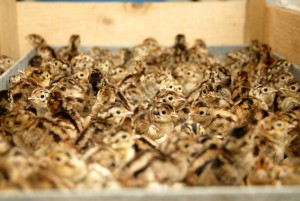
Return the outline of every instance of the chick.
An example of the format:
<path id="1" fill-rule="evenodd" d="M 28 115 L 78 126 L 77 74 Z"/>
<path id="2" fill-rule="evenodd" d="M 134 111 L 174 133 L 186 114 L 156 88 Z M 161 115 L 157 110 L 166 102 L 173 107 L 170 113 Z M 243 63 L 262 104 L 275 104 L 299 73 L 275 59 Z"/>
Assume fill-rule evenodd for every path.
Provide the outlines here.
<path id="1" fill-rule="evenodd" d="M 38 88 L 34 90 L 33 90 L 29 98 L 28 99 L 31 104 L 34 108 L 36 110 L 37 116 L 42 117 L 49 115 L 48 106 L 47 107 L 48 98 L 50 94 L 50 91 L 46 89 L 42 88 Z"/>
<path id="2" fill-rule="evenodd" d="M 289 111 L 299 107 L 300 102 L 300 98 L 299 94 L 300 90 L 300 86 L 299 82 L 295 81 L 288 81 L 283 87 L 279 89 L 277 96 L 275 98 L 275 109 L 285 111 Z"/>
<path id="3" fill-rule="evenodd" d="M 119 188 L 119 184 L 114 180 L 113 176 L 109 170 L 109 169 L 106 168 L 102 166 L 97 163 L 87 164 L 87 174 L 81 182 L 77 184 L 76 189 L 84 189 L 89 190 L 93 189 L 95 190 L 107 188 L 110 189 L 117 189 Z"/>
<path id="4" fill-rule="evenodd" d="M 75 141 L 74 145 L 77 149 L 82 150 L 80 149 L 86 148 L 92 145 L 88 145 L 90 144 L 98 144 L 103 142 L 103 138 L 105 135 L 105 133 L 113 127 L 118 125 L 127 117 L 133 114 L 132 113 L 132 112 L 128 110 L 126 106 L 119 102 L 114 102 L 106 105 L 97 113 L 85 127 L 80 133 Z"/>
<path id="5" fill-rule="evenodd" d="M 4 55 L 0 55 L 0 75 L 12 66 L 15 62 L 12 58 L 9 57 Z"/>
<path id="6" fill-rule="evenodd" d="M 298 185 L 299 183 L 299 175 L 294 165 L 288 164 L 290 165 L 279 164 L 275 163 L 269 158 L 264 155 L 260 155 L 254 158 L 254 166 L 253 166 L 251 171 L 247 178 L 247 184 L 250 185 L 278 185 L 276 186 L 285 185 Z"/>
<path id="7" fill-rule="evenodd" d="M 50 73 L 51 77 L 51 83 L 59 81 L 60 79 L 68 76 L 71 75 L 72 71 L 72 69 L 69 63 L 59 59 L 50 59 L 52 60 L 47 60 L 42 62 L 41 67 L 43 68 Z"/>
<path id="8" fill-rule="evenodd" d="M 209 107 L 208 106 L 207 104 L 202 101 L 198 101 L 193 103 L 189 112 L 189 117 L 194 121 L 198 123 L 205 128 L 207 128 L 211 123 L 212 122 L 214 109 Z"/>
<path id="9" fill-rule="evenodd" d="M 238 126 L 232 129 L 223 142 L 220 149 L 209 151 L 205 152 L 198 157 L 192 164 L 189 169 L 187 176 L 185 180 L 188 185 L 206 185 L 204 186 L 213 185 L 244 185 L 244 181 L 245 177 L 249 174 L 253 161 L 253 157 L 252 153 L 253 145 L 252 132 L 250 128 L 246 125 L 241 125 L 243 126 Z"/>
<path id="10" fill-rule="evenodd" d="M 2 117 L 2 116 L 6 114 L 8 111 L 12 109 L 12 101 L 10 96 L 10 92 L 7 90 L 1 90 L 0 93 L 0 121 Z"/>
<path id="11" fill-rule="evenodd" d="M 248 176 L 247 177 L 247 184 L 250 185 L 275 185 L 276 183 L 276 179 L 275 168 L 276 164 L 269 158 L 263 155 L 259 155 L 254 158 L 254 164 Z"/>
<path id="12" fill-rule="evenodd" d="M 187 121 L 176 126 L 175 129 L 176 131 L 181 133 L 181 134 L 190 136 L 196 139 L 204 135 L 206 135 L 206 131 L 202 125 L 200 124 L 191 120 L 187 120 Z"/>
<path id="13" fill-rule="evenodd" d="M 64 127 L 50 119 L 36 117 L 33 113 L 23 110 L 19 110 L 15 111 L 11 111 L 5 115 L 2 122 L 2 126 L 6 131 L 12 135 L 13 143 L 20 147 L 25 149 L 30 152 L 42 152 L 46 149 L 56 144 L 61 142 L 66 143 L 72 143 L 72 139 L 73 141 L 77 134 L 73 132 L 73 130 L 66 126 Z"/>
<path id="14" fill-rule="evenodd" d="M 26 180 L 29 175 L 34 172 L 38 170 L 40 165 L 41 165 L 37 157 L 35 157 L 31 155 L 27 152 L 22 149 L 16 147 L 9 150 L 9 151 L 2 160 L 2 167 L 5 168 L 5 172 L 6 176 L 2 182 L 6 182 L 7 187 L 6 188 L 9 186 L 15 188 L 21 188 L 25 189 L 29 187 L 26 184 Z"/>
<path id="15" fill-rule="evenodd" d="M 256 98 L 260 100 L 265 104 L 266 104 L 266 109 L 272 109 L 273 107 L 275 97 L 277 90 L 274 89 L 274 88 L 266 86 L 262 86 L 260 85 L 250 89 L 249 95 Z"/>
<path id="16" fill-rule="evenodd" d="M 43 59 L 48 59 L 57 58 L 56 53 L 54 49 L 52 47 L 48 46 L 46 40 L 41 36 L 37 34 L 29 34 L 26 38 L 29 43 L 37 50 L 37 55 L 41 57 Z"/>
<path id="17" fill-rule="evenodd" d="M 15 109 L 19 109 L 17 108 L 23 109 L 27 107 L 28 105 L 28 98 L 29 98 L 32 91 L 37 87 L 38 87 L 35 83 L 28 81 L 30 80 L 25 79 L 9 87 L 9 89 L 8 89 L 10 93 L 12 102 L 12 108 Z"/>
<path id="18" fill-rule="evenodd" d="M 37 85 L 44 87 L 48 87 L 50 85 L 51 79 L 51 75 L 48 71 L 44 70 L 34 67 L 27 67 L 25 68 L 24 68 L 22 72 L 23 72 L 24 77 L 28 79 L 28 81 L 29 81 Z"/>
<path id="19" fill-rule="evenodd" d="M 145 111 L 140 114 L 137 114 L 134 121 L 136 133 L 147 136 L 153 140 L 158 140 L 158 141 L 162 140 L 172 132 L 174 128 L 174 121 L 178 117 L 173 106 L 169 104 L 165 103 L 159 103 L 161 104 L 157 104 L 149 111 Z"/>
<path id="20" fill-rule="evenodd" d="M 172 48 L 173 56 L 176 63 L 185 62 L 187 59 L 188 52 L 187 47 L 185 35 L 181 34 L 177 34 L 175 38 L 175 43 L 173 47 Z"/>
<path id="21" fill-rule="evenodd" d="M 300 104 L 300 99 L 294 98 L 296 97 L 289 96 L 286 90 L 282 89 L 280 90 L 279 90 L 275 98 L 275 104 L 274 102 L 275 107 L 275 111 L 289 111 L 293 110 L 297 108 L 299 108 Z"/>
<path id="22" fill-rule="evenodd" d="M 183 87 L 186 94 L 190 93 L 199 83 L 203 81 L 203 78 L 201 70 L 199 70 L 198 66 L 192 63 L 185 63 L 181 65 L 183 65 L 183 69 L 178 69 L 179 73 L 178 71 L 175 76 L 180 83 Z"/>
<path id="23" fill-rule="evenodd" d="M 176 109 L 180 108 L 181 104 L 182 106 L 185 100 L 180 94 L 174 91 L 164 90 L 160 90 L 156 95 L 154 98 L 154 101 L 158 103 L 166 103 L 170 104 Z"/>
<path id="24" fill-rule="evenodd" d="M 51 117 L 57 122 L 62 125 L 64 125 L 68 127 L 73 129 L 75 133 L 79 133 L 83 130 L 84 122 L 83 118 L 80 115 L 73 107 L 68 106 L 67 101 L 68 101 L 68 97 L 64 97 L 62 93 L 61 93 L 57 90 L 52 90 L 49 95 L 47 103 L 47 107 L 50 114 L 49 116 Z"/>
<path id="25" fill-rule="evenodd" d="M 161 144 L 159 148 L 160 152 L 151 150 L 142 151 L 121 170 L 118 179 L 123 186 L 130 187 L 145 187 L 151 184 L 156 183 L 165 183 L 171 186 L 172 185 L 177 182 L 181 182 L 184 178 L 187 172 L 189 164 L 188 157 L 193 154 L 197 145 L 196 141 L 192 138 L 188 136 L 181 136 L 177 134 L 172 134 L 167 138 L 165 142 Z"/>
<path id="26" fill-rule="evenodd" d="M 72 58 L 80 54 L 80 46 L 81 40 L 79 35 L 75 34 L 72 34 L 69 39 L 68 46 L 66 47 L 62 47 L 62 48 L 58 50 L 58 53 L 63 60 L 70 61 L 72 60 Z"/>
<path id="27" fill-rule="evenodd" d="M 75 150 L 65 146 L 59 146 L 51 151 L 48 155 L 48 156 L 51 162 L 50 165 L 51 172 L 52 171 L 59 176 L 67 180 L 69 180 L 75 183 L 79 182 L 82 179 L 86 176 L 87 172 L 87 167 L 85 163 L 78 155 Z"/>
<path id="28" fill-rule="evenodd" d="M 10 76 L 8 81 L 9 83 L 9 87 L 10 87 L 20 82 L 21 82 L 22 78 L 22 75 L 14 75 Z"/>
<path id="29" fill-rule="evenodd" d="M 38 47 L 47 45 L 47 43 L 43 37 L 37 34 L 29 34 L 26 38 L 31 45 L 36 48 L 38 48 Z"/>
<path id="30" fill-rule="evenodd" d="M 109 131 L 105 136 L 103 140 L 103 143 L 109 146 L 114 150 L 116 151 L 117 159 L 119 160 L 115 163 L 118 164 L 118 168 L 120 168 L 126 164 L 128 162 L 134 158 L 135 154 L 135 150 L 133 146 L 134 144 L 134 136 L 133 129 L 129 127 L 130 128 L 126 128 L 123 124 Z"/>
<path id="31" fill-rule="evenodd" d="M 235 103 L 231 108 L 230 111 L 237 116 L 241 123 L 250 123 L 254 121 L 255 115 L 257 111 L 257 109 L 252 98 L 250 97 L 245 97 Z"/>
<path id="32" fill-rule="evenodd" d="M 269 157 L 277 163 L 284 159 L 285 143 L 285 139 L 287 138 L 287 134 L 290 129 L 295 127 L 294 126 L 283 120 L 282 120 L 275 115 L 270 115 L 259 122 L 255 129 L 255 149 L 257 153 L 263 153 L 267 156 Z"/>

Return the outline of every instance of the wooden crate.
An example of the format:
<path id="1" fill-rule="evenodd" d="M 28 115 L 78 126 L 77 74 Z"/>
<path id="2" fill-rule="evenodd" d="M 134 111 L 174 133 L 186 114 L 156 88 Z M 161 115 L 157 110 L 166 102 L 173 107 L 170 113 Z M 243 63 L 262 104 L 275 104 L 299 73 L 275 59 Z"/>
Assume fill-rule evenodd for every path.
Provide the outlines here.
<path id="1" fill-rule="evenodd" d="M 202 38 L 210 45 L 241 45 L 246 44 L 252 39 L 258 39 L 271 45 L 275 51 L 289 59 L 295 63 L 300 64 L 300 18 L 300 14 L 292 11 L 280 8 L 267 4 L 262 0 L 186 3 L 145 3 L 141 4 L 125 3 L 30 3 L 16 2 L 12 0 L 0 0 L 0 54 L 7 54 L 17 59 L 27 54 L 31 48 L 25 40 L 25 36 L 31 33 L 38 33 L 45 37 L 51 45 L 65 45 L 70 35 L 74 33 L 80 34 L 84 45 L 124 46 L 137 44 L 147 37 L 151 36 L 157 38 L 162 45 L 172 45 L 175 34 L 182 33 L 186 35 L 190 44 L 197 38 Z M 226 200 L 235 201 L 239 200 L 248 201 L 272 201 L 287 200 L 294 201 L 299 200 L 300 192 L 300 186 L 289 187 L 202 187 L 179 189 L 161 189 L 155 190 L 131 189 L 121 189 L 117 191 L 104 191 L 60 192 L 56 191 L 44 192 L 37 191 L 32 193 L 20 192 L 0 192 L 0 200 L 26 200 L 37 201 L 46 200 L 67 201 L 86 200 L 93 201 L 97 200 L 110 201 L 116 200 L 127 201 L 148 201 L 152 200 L 163 201 L 181 201 L 185 200 L 194 201 L 200 200 L 213 201 L 222 201 Z"/>
<path id="2" fill-rule="evenodd" d="M 125 46 L 139 43 L 146 37 L 155 37 L 163 45 L 173 44 L 174 36 L 179 33 L 185 34 L 191 44 L 195 38 L 202 38 L 210 45 L 237 45 L 246 44 L 252 39 L 258 39 L 272 46 L 275 51 L 295 63 L 300 65 L 300 18 L 300 13 L 266 4 L 264 0 L 196 2 L 141 3 L 123 3 L 117 2 L 111 3 L 59 3 L 15 2 L 15 0 L 0 0 L 0 54 L 8 54 L 16 59 L 26 54 L 31 48 L 24 37 L 31 33 L 38 33 L 45 37 L 49 44 L 62 45 L 66 44 L 70 35 L 76 33 L 81 35 L 83 45 Z"/>

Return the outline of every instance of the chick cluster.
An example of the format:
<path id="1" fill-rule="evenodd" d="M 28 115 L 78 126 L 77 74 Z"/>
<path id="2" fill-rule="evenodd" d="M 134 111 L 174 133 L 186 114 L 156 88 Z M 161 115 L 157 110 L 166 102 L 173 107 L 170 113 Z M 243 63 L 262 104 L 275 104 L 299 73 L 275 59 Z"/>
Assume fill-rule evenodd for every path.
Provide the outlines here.
<path id="1" fill-rule="evenodd" d="M 0 55 L 0 75 L 1 75 L 8 69 L 13 65 L 14 65 L 15 61 L 12 58 L 5 55 Z"/>
<path id="2" fill-rule="evenodd" d="M 170 187 L 224 185 L 295 185 L 300 183 L 300 112 L 299 108 L 300 96 L 300 84 L 289 71 L 292 64 L 287 60 L 275 58 L 270 47 L 253 40 L 249 46 L 226 54 L 223 59 L 210 53 L 204 41 L 198 38 L 192 46 L 188 46 L 184 35 L 180 34 L 176 35 L 174 45 L 170 47 L 163 47 L 153 38 L 147 38 L 142 43 L 130 48 L 123 48 L 114 51 L 99 47 L 92 47 L 86 53 L 80 51 L 80 35 L 71 35 L 68 45 L 57 50 L 48 45 L 45 39 L 38 35 L 32 33 L 27 38 L 37 52 L 20 74 L 10 77 L 8 90 L 0 91 L 0 189 L 90 189 L 136 187 L 148 188 L 165 186 Z"/>

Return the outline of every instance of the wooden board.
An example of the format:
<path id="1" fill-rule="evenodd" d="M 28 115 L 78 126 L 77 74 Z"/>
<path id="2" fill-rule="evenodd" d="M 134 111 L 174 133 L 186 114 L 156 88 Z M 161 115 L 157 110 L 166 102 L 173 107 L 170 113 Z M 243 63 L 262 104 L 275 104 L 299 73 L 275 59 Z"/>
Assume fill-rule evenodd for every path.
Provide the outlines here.
<path id="1" fill-rule="evenodd" d="M 19 48 L 18 40 L 17 19 L 17 15 L 16 11 L 15 0 L 0 0 L 0 55 L 6 55 L 11 57 L 15 59 L 19 59 Z"/>
<path id="2" fill-rule="evenodd" d="M 148 3 L 139 4 L 129 3 L 38 3 L 17 3 L 18 21 L 20 47 L 21 55 L 26 54 L 31 48 L 24 37 L 31 33 L 38 33 L 45 37 L 49 44 L 66 45 L 70 34 L 80 34 L 83 45 L 100 45 L 117 46 L 132 45 L 140 43 L 145 37 L 155 37 L 162 45 L 171 45 L 176 34 L 181 33 L 185 33 L 190 43 L 197 38 L 203 38 L 209 45 L 236 45 L 243 44 L 244 40 L 245 13 L 246 1 L 230 1 L 228 2 L 196 2 Z"/>
<path id="3" fill-rule="evenodd" d="M 273 50 L 277 52 L 288 59 L 297 64 L 300 65 L 300 13 L 294 11 L 281 8 L 270 5 L 266 7 L 266 18 L 264 34 L 264 38 L 267 43 L 273 48 Z"/>
<path id="4" fill-rule="evenodd" d="M 245 36 L 245 43 L 247 44 L 252 40 L 256 39 L 262 41 L 264 41 L 264 35 L 265 17 L 266 11 L 265 13 L 266 8 L 266 4 L 265 0 L 248 0 L 247 2 L 246 17 L 245 32 L 244 30 Z"/>

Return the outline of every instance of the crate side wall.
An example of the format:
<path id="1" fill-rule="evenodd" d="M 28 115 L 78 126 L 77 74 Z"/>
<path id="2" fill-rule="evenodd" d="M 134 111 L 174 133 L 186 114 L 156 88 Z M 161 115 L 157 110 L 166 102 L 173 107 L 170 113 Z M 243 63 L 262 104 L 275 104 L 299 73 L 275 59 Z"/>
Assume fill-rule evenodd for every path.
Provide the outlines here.
<path id="1" fill-rule="evenodd" d="M 118 46 L 128 46 L 137 44 L 147 37 L 155 37 L 163 45 L 171 45 L 174 40 L 174 36 L 179 33 L 187 34 L 188 42 L 192 43 L 197 38 L 202 38 L 210 45 L 241 45 L 244 41 L 244 34 L 246 1 L 230 1 L 228 2 L 190 2 L 184 3 L 180 2 L 164 3 L 144 3 L 140 4 L 119 2 L 109 3 L 39 3 L 21 2 L 17 3 L 19 39 L 21 55 L 25 55 L 31 48 L 27 41 L 25 40 L 25 36 L 31 33 L 36 33 L 45 37 L 49 44 L 62 45 L 66 45 L 71 34 L 80 34 L 82 40 L 82 44 L 91 46 L 95 45 Z"/>
<path id="2" fill-rule="evenodd" d="M 300 13 L 298 12 L 282 8 L 270 5 L 266 7 L 265 27 L 264 34 L 264 42 L 268 43 L 272 47 L 272 51 L 273 50 L 294 63 L 299 65 L 300 63 Z"/>

